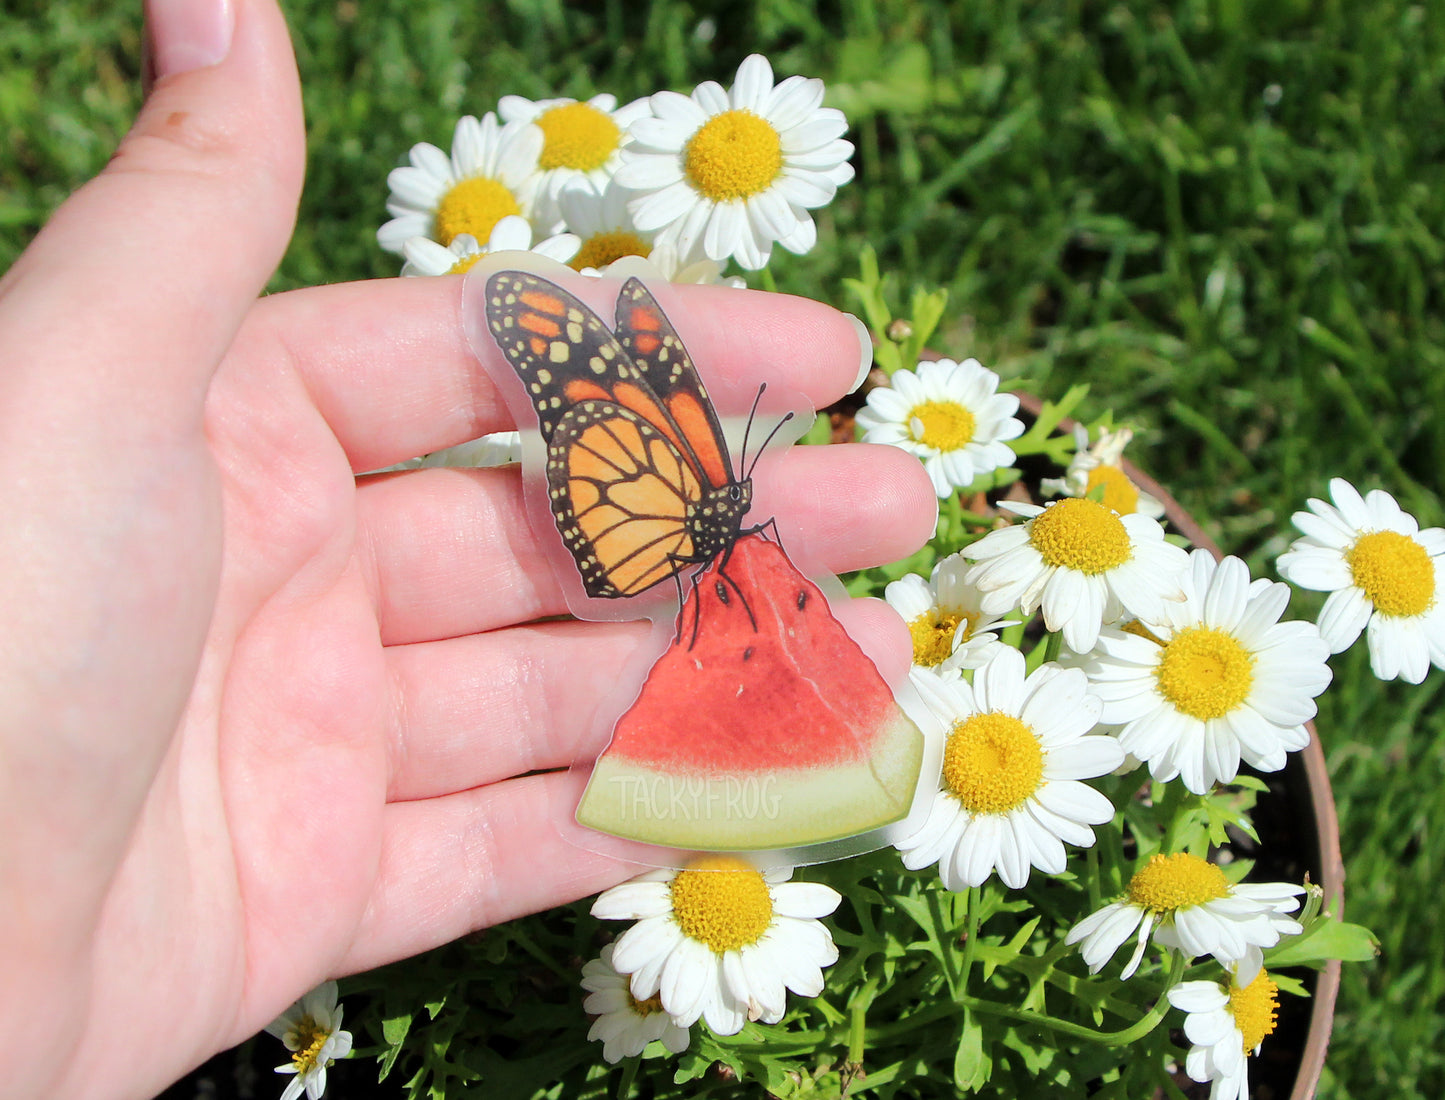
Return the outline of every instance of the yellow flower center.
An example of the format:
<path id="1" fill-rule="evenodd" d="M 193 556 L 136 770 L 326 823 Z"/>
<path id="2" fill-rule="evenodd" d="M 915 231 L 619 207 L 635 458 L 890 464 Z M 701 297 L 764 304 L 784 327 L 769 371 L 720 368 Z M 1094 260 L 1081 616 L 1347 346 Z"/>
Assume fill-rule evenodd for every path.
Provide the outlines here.
<path id="1" fill-rule="evenodd" d="M 1040 514 L 1029 521 L 1029 538 L 1046 565 L 1071 569 L 1089 575 L 1101 574 L 1130 560 L 1132 552 L 1127 530 L 1116 513 L 1101 503 L 1083 498 L 1069 498 L 1052 503 Z"/>
<path id="2" fill-rule="evenodd" d="M 1276 1027 L 1278 1002 L 1277 997 L 1278 985 L 1269 978 L 1265 970 L 1261 969 L 1258 975 L 1246 986 L 1240 987 L 1231 983 L 1228 1008 L 1243 1037 L 1243 1045 L 1246 1055 L 1251 1054 L 1268 1035 L 1272 1034 Z"/>
<path id="3" fill-rule="evenodd" d="M 630 1006 L 639 1016 L 646 1017 L 663 1010 L 659 993 L 640 1001 L 634 998 L 629 989 L 627 995 Z"/>
<path id="4" fill-rule="evenodd" d="M 1361 589 L 1379 612 L 1388 616 L 1417 616 L 1430 609 L 1435 597 L 1434 566 L 1425 548 L 1409 536 L 1393 531 L 1377 531 L 1361 535 L 1345 556 L 1355 585 Z"/>
<path id="5" fill-rule="evenodd" d="M 954 637 L 961 622 L 968 624 L 960 641 L 965 641 L 971 635 L 975 618 L 962 614 L 942 611 L 935 613 L 926 613 L 908 623 L 913 645 L 913 663 L 923 667 L 934 667 L 940 664 L 952 654 L 954 647 Z"/>
<path id="6" fill-rule="evenodd" d="M 910 432 L 914 440 L 941 452 L 946 452 L 961 449 L 973 440 L 976 427 L 976 419 L 970 410 L 955 402 L 943 401 L 929 401 L 914 407 L 909 416 Z"/>
<path id="7" fill-rule="evenodd" d="M 1102 464 L 1089 469 L 1087 477 L 1086 496 L 1101 486 L 1103 490 L 1101 500 L 1104 506 L 1122 515 L 1136 512 L 1138 507 L 1139 491 L 1118 466 Z"/>
<path id="8" fill-rule="evenodd" d="M 596 234 L 586 240 L 569 264 L 573 269 L 580 271 L 586 268 L 600 269 L 622 257 L 632 255 L 644 257 L 650 256 L 651 246 L 634 233 L 623 230 L 614 230 Z"/>
<path id="9" fill-rule="evenodd" d="M 1246 699 L 1252 686 L 1254 658 L 1230 633 L 1211 627 L 1196 626 L 1179 631 L 1165 647 L 1155 672 L 1160 693 L 1181 712 L 1201 720 L 1218 718 L 1231 712 Z"/>
<path id="10" fill-rule="evenodd" d="M 449 274 L 463 274 L 470 270 L 485 254 L 481 252 L 477 252 L 463 257 L 455 262 L 449 271 Z"/>
<path id="11" fill-rule="evenodd" d="M 498 180 L 480 175 L 457 181 L 439 201 L 435 214 L 435 238 L 444 246 L 450 245 L 453 239 L 461 233 L 469 233 L 480 242 L 487 242 L 493 228 L 503 216 L 521 214 L 521 209 L 513 193 Z"/>
<path id="12" fill-rule="evenodd" d="M 707 198 L 720 202 L 743 198 L 766 189 L 778 176 L 783 164 L 780 135 L 770 122 L 747 109 L 734 109 L 720 113 L 709 120 L 692 136 L 685 149 L 684 170 L 692 185 Z"/>
<path id="13" fill-rule="evenodd" d="M 1230 885 L 1219 866 L 1187 853 L 1177 853 L 1172 855 L 1155 854 L 1131 879 L 1127 888 L 1127 896 L 1131 902 L 1157 913 L 1170 913 L 1181 908 L 1188 908 L 1228 896 Z"/>
<path id="14" fill-rule="evenodd" d="M 591 171 L 602 167 L 617 149 L 622 131 L 608 114 L 586 103 L 577 102 L 553 107 L 543 112 L 536 120 L 544 135 L 544 143 L 538 164 L 544 170 L 562 168 Z"/>
<path id="15" fill-rule="evenodd" d="M 1140 620 L 1135 619 L 1127 622 L 1120 629 L 1124 632 L 1147 640 L 1162 647 L 1167 644 L 1156 635 Z"/>
<path id="16" fill-rule="evenodd" d="M 300 1074 L 316 1067 L 319 1056 L 331 1034 L 311 1017 L 303 1017 L 297 1026 L 295 1036 L 298 1048 L 292 1055 L 292 1061 Z"/>
<path id="17" fill-rule="evenodd" d="M 974 715 L 955 725 L 946 743 L 943 767 L 943 781 L 965 808 L 974 814 L 1005 813 L 1021 805 L 1039 788 L 1044 762 L 1043 752 L 1033 731 L 1018 718 L 1004 713 Z"/>
<path id="18" fill-rule="evenodd" d="M 710 856 L 695 860 L 673 880 L 670 888 L 674 917 L 685 935 L 704 944 L 718 954 L 757 942 L 770 925 L 772 917 L 771 892 L 761 874 L 746 862 L 731 856 Z"/>

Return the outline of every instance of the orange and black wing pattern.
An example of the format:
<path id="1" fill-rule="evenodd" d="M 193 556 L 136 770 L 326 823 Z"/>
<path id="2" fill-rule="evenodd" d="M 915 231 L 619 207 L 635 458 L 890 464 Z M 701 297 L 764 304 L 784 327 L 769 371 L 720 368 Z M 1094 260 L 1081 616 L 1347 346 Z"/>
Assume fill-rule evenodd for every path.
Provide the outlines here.
<path id="1" fill-rule="evenodd" d="M 583 303 L 551 282 L 523 272 L 507 271 L 492 275 L 487 282 L 486 311 L 489 330 L 525 387 L 547 447 L 546 473 L 551 511 L 564 541 L 576 561 L 588 596 L 608 598 L 634 596 L 690 567 L 711 561 L 734 544 L 751 497 L 751 483 L 734 479 L 718 419 L 675 330 L 640 281 L 628 280 L 618 304 L 620 339 Z"/>
<path id="2" fill-rule="evenodd" d="M 635 278 L 626 281 L 617 301 L 616 337 L 636 367 L 664 402 L 695 467 L 703 472 L 710 486 L 716 488 L 731 482 L 733 474 L 723 434 L 714 407 L 679 336 L 646 286 Z"/>

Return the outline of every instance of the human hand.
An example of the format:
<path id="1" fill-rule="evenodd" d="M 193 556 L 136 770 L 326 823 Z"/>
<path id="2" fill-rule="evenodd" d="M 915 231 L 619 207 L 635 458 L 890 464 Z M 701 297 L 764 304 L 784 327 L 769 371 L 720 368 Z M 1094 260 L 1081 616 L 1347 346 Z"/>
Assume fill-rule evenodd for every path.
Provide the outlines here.
<path id="1" fill-rule="evenodd" d="M 6 901 L 0 948 L 8 1095 L 148 1096 L 205 1056 L 249 1036 L 317 982 L 420 951 L 476 928 L 592 893 L 636 872 L 619 843 L 610 855 L 579 846 L 562 772 L 570 762 L 597 699 L 647 635 L 646 623 L 537 622 L 567 608 L 524 515 L 518 470 L 427 470 L 358 479 L 354 474 L 514 425 L 463 337 L 460 278 L 396 280 L 310 289 L 256 300 L 291 232 L 304 159 L 298 87 L 283 20 L 267 0 L 236 0 L 230 9 L 180 1 L 150 5 L 158 80 L 136 125 L 107 170 L 67 203 L 0 283 L 4 607 L 1 880 Z M 919 465 L 892 447 L 800 448 L 758 480 L 757 508 L 836 571 L 898 558 L 927 536 L 935 499 Z M 780 377 L 821 407 L 850 388 L 858 367 L 857 335 L 845 317 L 815 302 L 708 287 L 662 288 L 659 299 L 692 320 L 686 334 L 695 359 L 749 381 Z M 868 643 L 904 660 L 900 626 L 887 610 L 862 608 L 849 621 Z M 578 278 L 568 285 L 606 316 L 617 287 Z"/>

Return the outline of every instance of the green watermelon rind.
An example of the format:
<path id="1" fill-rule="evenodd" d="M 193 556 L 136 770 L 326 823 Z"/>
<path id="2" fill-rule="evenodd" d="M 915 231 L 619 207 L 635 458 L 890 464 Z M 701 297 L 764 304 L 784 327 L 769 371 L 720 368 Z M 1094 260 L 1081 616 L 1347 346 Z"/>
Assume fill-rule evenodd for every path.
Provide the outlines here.
<path id="1" fill-rule="evenodd" d="M 911 808 L 922 763 L 924 737 L 895 703 L 891 719 L 876 729 L 866 756 L 857 762 L 795 769 L 661 770 L 624 757 L 603 755 L 597 760 L 576 814 L 579 824 L 616 837 L 658 845 L 702 851 L 757 851 L 799 847 L 854 837 L 902 820 Z"/>

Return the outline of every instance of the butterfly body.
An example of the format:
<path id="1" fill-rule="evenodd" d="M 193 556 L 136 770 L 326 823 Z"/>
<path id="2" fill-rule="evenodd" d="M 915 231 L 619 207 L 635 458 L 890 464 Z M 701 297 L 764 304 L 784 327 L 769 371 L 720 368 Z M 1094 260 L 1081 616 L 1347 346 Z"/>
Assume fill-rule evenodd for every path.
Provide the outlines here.
<path id="1" fill-rule="evenodd" d="M 615 333 L 583 303 L 554 284 L 527 273 L 510 271 L 493 274 L 487 284 L 487 321 L 494 338 L 525 387 L 547 448 L 546 469 L 549 505 L 560 534 L 576 562 L 589 597 L 632 597 L 692 566 L 708 563 L 727 553 L 737 539 L 751 500 L 751 480 L 734 476 L 721 425 L 681 339 L 643 283 L 630 278 L 619 296 Z"/>

